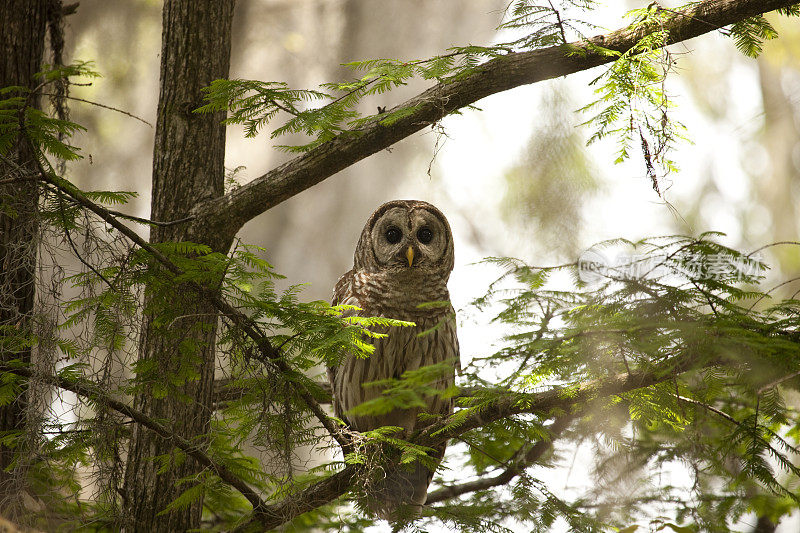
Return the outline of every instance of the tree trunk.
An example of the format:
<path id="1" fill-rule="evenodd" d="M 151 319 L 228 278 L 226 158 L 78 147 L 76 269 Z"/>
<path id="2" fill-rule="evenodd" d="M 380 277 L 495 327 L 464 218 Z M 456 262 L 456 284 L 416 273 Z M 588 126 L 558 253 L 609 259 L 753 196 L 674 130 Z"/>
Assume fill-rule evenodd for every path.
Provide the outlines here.
<path id="1" fill-rule="evenodd" d="M 16 359 L 27 363 L 31 362 L 31 349 L 13 339 L 30 339 L 35 292 L 35 275 L 38 228 L 38 185 L 32 181 L 19 181 L 0 186 L 0 358 L 3 362 Z M 41 69 L 49 7 L 55 3 L 50 0 L 3 0 L 0 4 L 0 86 L 20 86 L 34 89 L 37 83 L 34 76 Z M 25 141 L 19 140 L 8 153 L 8 162 L 0 159 L 0 180 L 21 177 L 27 173 L 35 172 L 32 155 Z M 12 402 L 0 406 L 0 433 L 23 431 L 25 426 L 26 389 L 23 385 Z M 13 470 L 7 470 L 14 460 L 16 450 L 0 444 L 0 507 L 10 503 L 8 498 L 18 495 L 20 487 L 14 481 Z M 33 106 L 39 107 L 39 96 L 34 96 L 29 103 Z M 12 92 L 1 97 L 5 98 L 18 95 Z"/>
<path id="2" fill-rule="evenodd" d="M 215 79 L 228 77 L 234 0 L 199 2 L 191 0 L 167 0 L 163 6 L 160 90 L 155 140 L 151 216 L 155 220 L 173 220 L 185 217 L 196 203 L 223 195 L 225 130 L 221 115 L 195 114 L 191 111 L 202 104 L 202 89 Z M 211 418 L 216 326 L 216 311 L 188 288 L 177 286 L 169 298 L 173 304 L 174 316 L 148 314 L 146 301 L 143 335 L 140 346 L 137 378 L 144 389 L 135 398 L 136 407 L 151 417 L 167 421 L 177 434 L 196 441 L 208 432 Z M 179 480 L 200 471 L 198 465 L 178 452 L 171 444 L 144 428 L 135 426 L 127 461 L 123 497 L 123 526 L 126 531 L 184 531 L 199 527 L 202 507 L 201 499 L 184 508 L 157 516 L 165 507 L 195 482 L 178 484 Z M 202 227 L 189 223 L 151 229 L 151 242 L 190 241 L 209 245 L 216 251 L 227 252 L 232 238 L 205 234 Z M 164 295 L 151 286 L 146 297 L 149 302 Z M 165 461 L 171 466 L 158 472 Z M 160 389 L 164 394 L 150 394 Z"/>
<path id="3" fill-rule="evenodd" d="M 785 92 L 781 84 L 782 71 L 769 58 L 761 57 L 757 61 L 764 113 L 763 139 L 761 143 L 768 155 L 769 164 L 759 175 L 755 182 L 757 191 L 772 218 L 766 242 L 797 241 L 800 224 L 798 220 L 797 187 L 800 177 L 795 159 L 800 130 L 795 119 L 795 105 L 792 95 Z M 795 247 L 779 246 L 770 251 L 778 260 L 787 278 L 796 277 L 800 266 L 800 257 Z"/>

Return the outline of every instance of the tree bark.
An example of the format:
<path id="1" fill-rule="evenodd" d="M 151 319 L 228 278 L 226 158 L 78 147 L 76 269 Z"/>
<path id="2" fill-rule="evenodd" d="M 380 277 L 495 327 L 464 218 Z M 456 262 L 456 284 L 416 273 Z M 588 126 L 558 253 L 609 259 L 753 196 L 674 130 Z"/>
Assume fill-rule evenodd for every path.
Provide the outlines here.
<path id="1" fill-rule="evenodd" d="M 20 181 L 0 185 L 0 360 L 4 363 L 15 359 L 27 363 L 31 362 L 31 347 L 14 342 L 11 338 L 31 338 L 31 332 L 36 283 L 35 274 L 38 234 L 38 185 L 33 181 Z M 0 87 L 19 86 L 32 90 L 38 85 L 34 75 L 41 70 L 47 20 L 52 0 L 4 0 L 0 6 Z M 19 178 L 29 172 L 35 172 L 32 155 L 27 143 L 21 139 L 9 150 L 8 161 L 0 160 L 0 179 Z M 0 433 L 24 431 L 26 408 L 26 386 L 22 383 L 14 400 L 0 407 Z M 13 470 L 9 470 L 19 449 L 0 445 L 0 508 L 10 503 L 8 499 L 18 495 L 20 487 L 16 484 Z M 38 95 L 32 95 L 30 106 L 39 107 L 40 99 Z M 26 93 L 11 93 L 1 97 L 26 96 Z"/>
<path id="2" fill-rule="evenodd" d="M 224 173 L 225 128 L 220 115 L 201 115 L 191 112 L 202 104 L 202 89 L 214 80 L 228 76 L 234 0 L 199 2 L 191 0 L 166 0 L 163 9 L 162 48 L 158 112 L 155 138 L 151 218 L 159 220 L 175 220 L 183 217 L 199 202 L 223 195 Z M 169 422 L 173 432 L 203 447 L 202 436 L 208 433 L 211 419 L 216 327 L 216 311 L 209 302 L 197 297 L 196 292 L 178 285 L 172 297 L 176 309 L 184 308 L 171 320 L 148 313 L 146 304 L 137 378 L 143 389 L 135 398 L 135 406 L 148 417 Z M 161 511 L 192 484 L 178 484 L 179 480 L 200 471 L 203 467 L 190 457 L 184 459 L 171 442 L 140 426 L 135 425 L 128 455 L 123 493 L 123 529 L 127 531 L 184 531 L 200 527 L 202 499 L 184 508 L 160 515 Z M 226 252 L 233 237 L 209 233 L 196 224 L 152 228 L 152 243 L 190 241 L 208 245 L 217 251 Z M 167 395 L 157 398 L 150 393 L 154 387 L 164 387 Z M 152 459 L 157 456 L 170 462 L 170 467 L 159 473 L 161 463 Z M 153 301 L 155 289 L 150 287 L 146 299 Z"/>

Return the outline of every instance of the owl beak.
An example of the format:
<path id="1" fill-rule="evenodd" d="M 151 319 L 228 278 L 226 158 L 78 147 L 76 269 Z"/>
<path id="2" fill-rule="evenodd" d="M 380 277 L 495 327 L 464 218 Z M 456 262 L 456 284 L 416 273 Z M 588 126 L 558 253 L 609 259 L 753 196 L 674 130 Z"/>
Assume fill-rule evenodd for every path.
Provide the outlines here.
<path id="1" fill-rule="evenodd" d="M 409 267 L 411 267 L 413 262 L 414 254 L 413 247 L 409 246 L 406 251 L 405 255 L 407 259 Z"/>

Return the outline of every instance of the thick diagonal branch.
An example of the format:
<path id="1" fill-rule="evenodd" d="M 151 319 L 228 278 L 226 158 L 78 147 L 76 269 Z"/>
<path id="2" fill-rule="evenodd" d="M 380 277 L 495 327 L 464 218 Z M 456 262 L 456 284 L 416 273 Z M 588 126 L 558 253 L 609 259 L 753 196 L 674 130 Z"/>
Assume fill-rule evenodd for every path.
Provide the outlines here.
<path id="1" fill-rule="evenodd" d="M 294 494 L 275 504 L 256 510 L 250 519 L 234 530 L 234 533 L 241 533 L 255 531 L 268 531 L 274 529 L 300 515 L 336 500 L 350 489 L 355 478 L 359 471 L 359 465 L 349 465 L 342 470 L 314 484 L 297 494 Z"/>
<path id="2" fill-rule="evenodd" d="M 452 82 L 438 84 L 392 109 L 413 109 L 411 113 L 389 125 L 382 124 L 378 120 L 353 132 L 345 132 L 222 197 L 210 200 L 195 207 L 194 214 L 204 221 L 210 231 L 236 233 L 247 221 L 363 159 L 435 123 L 445 116 L 490 95 L 525 85 L 586 70 L 613 61 L 613 57 L 595 51 L 592 47 L 601 47 L 623 53 L 634 46 L 643 35 L 641 28 L 626 27 L 622 29 L 584 41 L 527 52 L 513 53 L 488 61 L 474 73 Z M 672 17 L 661 27 L 670 34 L 666 44 L 673 44 L 702 35 L 753 16 L 793 5 L 795 0 L 704 0 L 679 11 L 671 11 Z M 585 53 L 575 54 L 580 49 Z"/>

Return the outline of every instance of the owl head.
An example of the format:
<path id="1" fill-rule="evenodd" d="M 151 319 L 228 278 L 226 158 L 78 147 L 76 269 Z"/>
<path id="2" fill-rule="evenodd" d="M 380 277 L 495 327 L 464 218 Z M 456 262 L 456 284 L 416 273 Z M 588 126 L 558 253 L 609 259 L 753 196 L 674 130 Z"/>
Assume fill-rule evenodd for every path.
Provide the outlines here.
<path id="1" fill-rule="evenodd" d="M 354 266 L 356 270 L 374 271 L 389 270 L 410 273 L 440 273 L 446 279 L 454 266 L 454 250 L 451 230 L 446 218 L 439 209 L 424 201 L 408 200 L 394 200 L 381 205 L 371 216 L 364 227 L 355 253 Z"/>

